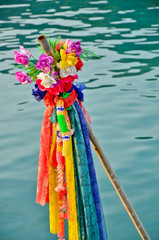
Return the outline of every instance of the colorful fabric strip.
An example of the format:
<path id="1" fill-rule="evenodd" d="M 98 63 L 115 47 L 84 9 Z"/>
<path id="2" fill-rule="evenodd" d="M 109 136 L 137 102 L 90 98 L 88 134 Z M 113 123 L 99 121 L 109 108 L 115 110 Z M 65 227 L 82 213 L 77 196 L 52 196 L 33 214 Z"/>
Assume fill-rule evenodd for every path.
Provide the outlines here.
<path id="1" fill-rule="evenodd" d="M 81 107 L 76 99 L 77 95 L 75 89 L 71 87 L 69 96 L 64 99 L 61 97 L 55 98 L 51 105 L 50 104 L 51 99 L 46 94 L 45 101 L 47 107 L 45 112 L 41 133 L 38 175 L 37 192 L 36 202 L 42 205 L 49 201 L 50 227 L 50 232 L 57 235 L 60 240 L 64 240 L 64 219 L 68 219 L 68 230 L 69 240 L 107 240 L 107 236 L 104 217 L 96 177 L 91 151 L 87 126 L 83 112 Z M 72 109 L 66 111 L 66 106 L 69 106 L 72 105 Z"/>
<path id="2" fill-rule="evenodd" d="M 89 138 L 88 129 L 84 114 L 77 100 L 74 105 L 78 113 L 82 129 L 84 139 L 85 143 L 87 156 L 89 169 L 89 173 L 91 182 L 92 192 L 94 199 L 96 210 L 98 221 L 100 236 L 100 240 L 107 240 L 108 238 L 106 229 L 104 216 L 102 206 L 100 197 L 98 187 L 95 169 L 94 166 L 93 159 L 91 151 L 90 143 Z"/>
<path id="3" fill-rule="evenodd" d="M 76 194 L 75 183 L 74 164 L 73 155 L 72 142 L 72 138 L 70 135 L 70 146 L 69 153 L 71 154 L 65 156 L 66 171 L 67 189 L 68 195 L 68 199 L 69 209 L 70 219 L 68 219 L 68 224 L 69 228 L 68 230 L 69 236 L 69 240 L 80 240 L 78 233 L 78 224 L 77 213 Z M 71 127 L 69 118 L 68 120 L 69 130 Z M 66 113 L 66 117 L 68 117 L 67 111 Z M 63 151 L 66 152 L 68 151 Z"/>
<path id="4" fill-rule="evenodd" d="M 53 107 L 52 106 L 48 106 L 45 111 L 43 121 L 41 132 L 40 145 L 39 161 L 38 168 L 37 188 L 36 201 L 36 203 L 38 203 L 42 205 L 42 206 L 46 205 L 44 204 L 49 201 L 48 197 L 49 193 L 48 194 L 49 180 L 49 156 L 51 143 L 52 133 L 52 125 L 50 121 L 50 118 L 53 111 Z"/>
<path id="5" fill-rule="evenodd" d="M 82 239 L 87 240 L 87 239 L 94 240 L 100 240 L 99 230 L 98 223 L 95 206 L 93 197 L 92 192 L 89 174 L 88 161 L 87 163 L 86 147 L 85 145 L 82 131 L 78 114 L 76 109 L 73 104 L 73 109 L 69 110 L 69 116 L 71 124 L 71 126 L 75 131 L 74 135 L 72 136 L 73 140 L 74 162 L 74 163 L 76 170 L 77 175 L 76 178 L 77 182 L 76 183 L 79 187 L 80 195 L 79 195 L 81 203 L 81 208 L 80 215 L 83 215 L 84 222 L 84 226 L 85 236 L 81 231 Z M 80 220 L 79 223 L 80 225 Z"/>

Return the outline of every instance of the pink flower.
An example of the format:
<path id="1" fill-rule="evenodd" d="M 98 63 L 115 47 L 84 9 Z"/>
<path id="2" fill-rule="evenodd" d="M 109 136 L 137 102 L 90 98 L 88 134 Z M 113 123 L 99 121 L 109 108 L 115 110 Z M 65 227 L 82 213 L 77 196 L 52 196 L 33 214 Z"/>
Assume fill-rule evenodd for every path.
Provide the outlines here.
<path id="1" fill-rule="evenodd" d="M 39 58 L 39 60 L 36 64 L 36 68 L 41 70 L 45 72 L 43 73 L 50 73 L 51 70 L 51 66 L 53 62 L 53 57 L 49 56 L 46 55 L 48 54 L 42 54 Z"/>
<path id="2" fill-rule="evenodd" d="M 27 50 L 25 51 L 24 47 L 21 45 L 19 46 L 20 48 L 21 53 L 25 54 L 30 60 L 31 56 L 31 55 L 29 51 Z"/>
<path id="3" fill-rule="evenodd" d="M 14 60 L 19 64 L 24 64 L 27 68 L 28 66 L 29 60 L 27 60 L 31 58 L 31 55 L 27 49 L 26 52 L 23 46 L 18 46 L 20 47 L 20 51 L 22 52 L 14 51 L 15 57 L 14 55 Z"/>
<path id="4" fill-rule="evenodd" d="M 25 84 L 30 83 L 31 83 L 31 77 L 27 75 L 27 73 L 19 71 L 15 73 L 15 76 L 18 81 L 25 85 Z"/>

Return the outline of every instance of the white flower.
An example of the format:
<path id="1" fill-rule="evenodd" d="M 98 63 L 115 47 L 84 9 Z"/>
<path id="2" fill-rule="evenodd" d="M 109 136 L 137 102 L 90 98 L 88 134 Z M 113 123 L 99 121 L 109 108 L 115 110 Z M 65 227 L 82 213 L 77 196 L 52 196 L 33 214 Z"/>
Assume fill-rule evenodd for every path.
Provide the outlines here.
<path id="1" fill-rule="evenodd" d="M 58 68 L 60 69 L 60 75 L 63 79 L 64 78 L 70 75 L 73 76 L 75 76 L 77 73 L 76 67 L 74 66 L 68 65 L 68 67 L 67 65 L 65 69 L 61 69 L 58 64 Z"/>
<path id="2" fill-rule="evenodd" d="M 57 83 L 55 79 L 53 77 L 46 73 L 44 74 L 45 73 L 40 73 L 37 77 L 37 78 L 42 80 L 41 85 L 42 85 L 46 88 L 49 88 L 53 85 L 51 84 L 56 84 Z"/>

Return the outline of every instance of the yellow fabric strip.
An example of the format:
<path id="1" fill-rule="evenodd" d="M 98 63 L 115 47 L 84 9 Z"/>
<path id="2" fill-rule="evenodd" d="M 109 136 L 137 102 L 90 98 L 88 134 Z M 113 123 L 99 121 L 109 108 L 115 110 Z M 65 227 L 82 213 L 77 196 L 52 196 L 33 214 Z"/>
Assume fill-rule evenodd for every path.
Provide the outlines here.
<path id="1" fill-rule="evenodd" d="M 70 219 L 68 219 L 68 225 L 69 229 L 68 230 L 69 236 L 69 240 L 79 240 L 78 231 L 78 222 L 77 215 L 76 196 L 75 186 L 74 169 L 73 155 L 72 144 L 72 138 L 70 135 L 70 144 L 66 145 L 64 145 L 64 147 L 69 146 L 69 151 L 68 150 L 68 149 L 63 151 L 63 153 L 66 153 L 65 159 L 66 173 L 67 190 L 68 196 L 69 205 Z M 67 111 L 65 111 L 67 122 L 70 130 L 70 121 L 68 117 Z M 68 151 L 69 152 L 69 156 L 68 153 Z"/>
<path id="2" fill-rule="evenodd" d="M 55 191 L 57 175 L 57 172 L 55 167 L 51 165 L 51 160 L 53 153 L 56 141 L 57 135 L 57 124 L 55 123 L 53 123 L 53 138 L 50 152 L 49 161 L 49 208 L 50 226 L 50 233 L 55 234 L 61 233 L 62 231 L 64 220 L 60 218 L 59 199 L 59 193 Z"/>

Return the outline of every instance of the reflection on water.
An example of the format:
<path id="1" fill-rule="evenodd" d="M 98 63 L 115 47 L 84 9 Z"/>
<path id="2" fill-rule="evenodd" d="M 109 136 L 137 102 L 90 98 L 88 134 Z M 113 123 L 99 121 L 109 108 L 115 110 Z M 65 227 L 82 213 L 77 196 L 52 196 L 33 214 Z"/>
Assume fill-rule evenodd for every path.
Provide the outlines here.
<path id="1" fill-rule="evenodd" d="M 158 205 L 159 197 L 158 193 L 159 177 L 158 173 L 159 169 L 158 160 L 159 129 L 158 124 L 159 114 L 158 107 L 159 87 L 158 83 L 159 71 L 159 24 L 158 20 L 159 10 L 159 4 L 157 0 L 137 1 L 121 1 L 115 0 L 109 1 L 81 0 L 77 1 L 67 0 L 55 1 L 33 0 L 23 1 L 11 0 L 7 2 L 2 0 L 0 7 L 1 16 L 0 21 L 0 32 L 1 36 L 0 45 L 1 50 L 0 54 L 1 62 L 0 85 L 1 89 L 0 102 L 0 108 L 1 112 L 0 121 L 1 140 L 0 145 L 1 154 L 0 169 L 1 186 L 0 207 L 1 218 L 0 223 L 0 240 L 57 239 L 49 233 L 48 216 L 48 207 L 42 208 L 35 204 L 36 184 L 39 144 L 40 131 L 44 109 L 43 103 L 36 103 L 31 95 L 31 86 L 23 86 L 17 82 L 14 76 L 15 71 L 13 56 L 14 50 L 18 50 L 18 45 L 25 45 L 37 59 L 39 55 L 36 47 L 38 43 L 36 39 L 40 34 L 44 33 L 52 38 L 59 36 L 63 39 L 69 38 L 82 41 L 82 46 L 91 48 L 96 54 L 100 55 L 100 59 L 93 59 L 85 63 L 85 67 L 79 76 L 79 80 L 85 83 L 89 89 L 85 91 L 85 104 L 90 113 L 94 130 L 102 145 L 128 196 L 152 239 L 159 240 L 158 224 L 159 209 Z M 108 230 L 109 240 L 139 239 L 139 236 L 109 181 L 95 153 L 93 153 L 99 185 Z"/>

